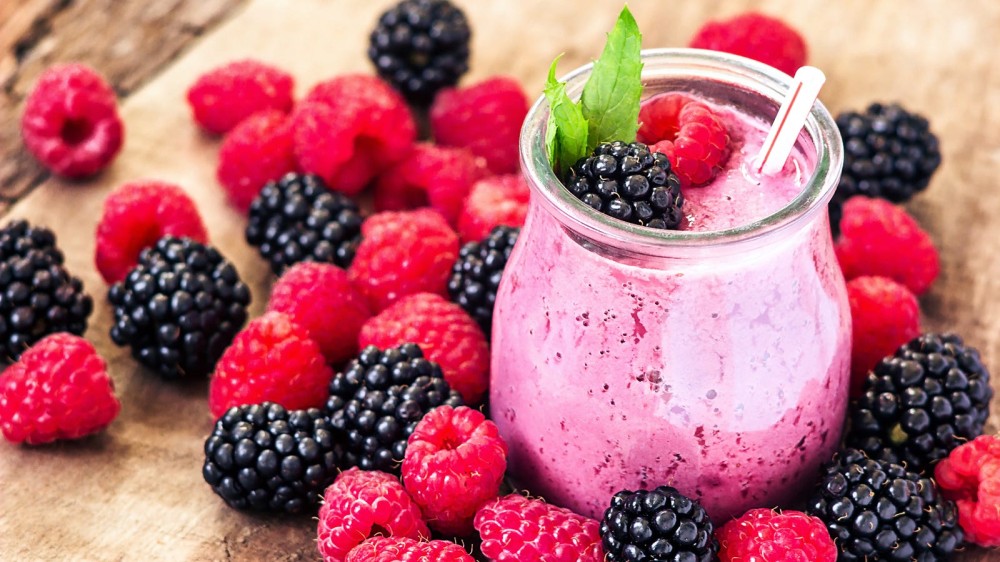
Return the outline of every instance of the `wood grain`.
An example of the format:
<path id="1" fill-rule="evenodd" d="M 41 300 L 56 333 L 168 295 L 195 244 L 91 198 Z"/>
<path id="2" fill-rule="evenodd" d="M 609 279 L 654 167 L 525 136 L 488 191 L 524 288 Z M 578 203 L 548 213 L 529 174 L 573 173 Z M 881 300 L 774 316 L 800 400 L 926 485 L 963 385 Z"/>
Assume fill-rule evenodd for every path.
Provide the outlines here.
<path id="1" fill-rule="evenodd" d="M 236 58 L 253 56 L 285 66 L 299 78 L 299 94 L 316 81 L 342 72 L 370 72 L 364 53 L 369 25 L 392 0 L 250 0 L 249 4 L 149 82 L 132 93 L 121 108 L 129 134 L 125 150 L 113 167 L 91 182 L 71 185 L 52 178 L 12 208 L 10 215 L 48 225 L 57 232 L 71 271 L 80 276 L 98 304 L 87 335 L 107 358 L 123 404 L 122 416 L 102 435 L 76 443 L 34 448 L 0 445 L 0 560 L 316 560 L 313 520 L 244 515 L 226 508 L 201 480 L 202 443 L 211 426 L 204 381 L 168 385 L 140 367 L 109 341 L 110 312 L 104 297 L 106 287 L 92 266 L 93 232 L 105 194 L 122 182 L 146 176 L 176 182 L 189 191 L 206 217 L 213 242 L 233 261 L 254 292 L 254 315 L 262 309 L 270 282 L 266 266 L 242 240 L 243 218 L 227 207 L 213 177 L 218 142 L 199 134 L 189 119 L 182 93 L 201 71 Z M 942 0 L 873 3 L 862 0 L 717 0 L 698 2 L 633 2 L 646 47 L 682 46 L 704 20 L 755 8 L 782 16 L 809 39 L 812 63 L 825 70 L 829 80 L 821 98 L 834 111 L 862 108 L 872 100 L 897 101 L 929 116 L 942 142 L 944 161 L 930 188 L 910 205 L 942 251 L 942 275 L 922 302 L 927 329 L 958 331 L 981 350 L 987 364 L 1000 369 L 1000 193 L 994 187 L 1000 174 L 1000 63 L 990 46 L 1000 22 L 1000 3 L 982 0 L 953 3 Z M 540 91 L 549 60 L 562 51 L 564 72 L 597 55 L 620 2 L 461 1 L 476 29 L 470 83 L 498 72 L 519 78 L 533 96 Z M 161 13 L 196 3 L 174 2 L 122 2 Z M 975 562 L 1000 559 L 997 553 L 971 548 L 957 560 Z M 30 76 L 6 81 L 7 92 L 23 92 Z M 19 159 L 16 147 L 0 144 L 4 163 Z M 148 61 L 130 60 L 125 47 L 120 64 L 141 67 Z M 105 33 L 130 34 L 108 19 Z M 31 0 L 40 14 L 54 3 Z M 35 69 L 72 53 L 46 57 Z M 988 430 L 996 432 L 999 418 L 994 413 Z M 91 2 L 111 10 L 120 3 Z M 152 24 L 134 39 L 156 30 Z"/>

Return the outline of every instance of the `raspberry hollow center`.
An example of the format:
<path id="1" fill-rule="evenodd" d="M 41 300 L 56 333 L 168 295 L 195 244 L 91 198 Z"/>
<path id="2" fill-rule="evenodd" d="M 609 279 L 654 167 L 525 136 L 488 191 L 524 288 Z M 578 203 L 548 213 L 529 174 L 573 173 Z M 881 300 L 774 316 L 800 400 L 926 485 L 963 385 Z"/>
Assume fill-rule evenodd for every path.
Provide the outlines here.
<path id="1" fill-rule="evenodd" d="M 60 132 L 60 136 L 65 143 L 69 145 L 74 146 L 79 144 L 86 140 L 91 136 L 93 129 L 91 122 L 85 119 L 69 118 L 63 122 Z"/>

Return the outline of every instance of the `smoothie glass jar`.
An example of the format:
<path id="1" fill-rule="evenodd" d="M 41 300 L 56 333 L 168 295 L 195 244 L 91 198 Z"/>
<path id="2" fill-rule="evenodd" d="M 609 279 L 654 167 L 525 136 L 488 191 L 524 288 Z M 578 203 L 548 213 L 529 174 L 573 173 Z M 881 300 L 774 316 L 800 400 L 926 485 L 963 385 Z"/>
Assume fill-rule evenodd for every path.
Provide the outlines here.
<path id="1" fill-rule="evenodd" d="M 548 164 L 543 140 L 549 105 L 542 98 L 529 111 L 520 140 L 522 167 L 532 191 L 529 214 L 504 273 L 494 312 L 490 406 L 492 416 L 510 447 L 509 468 L 517 486 L 590 517 L 600 517 L 616 491 L 670 485 L 701 502 L 715 520 L 722 521 L 751 507 L 774 506 L 794 500 L 816 479 L 819 465 L 830 457 L 840 438 L 847 403 L 851 328 L 845 285 L 832 248 L 827 204 L 837 185 L 842 163 L 842 141 L 830 114 L 817 102 L 795 147 L 807 165 L 802 189 L 776 213 L 725 231 L 658 231 L 617 221 L 579 202 L 561 184 Z M 792 80 L 778 71 L 743 58 L 707 51 L 677 49 L 643 51 L 644 99 L 665 91 L 683 91 L 771 121 Z M 591 69 L 588 64 L 568 76 L 568 95 L 577 98 Z"/>

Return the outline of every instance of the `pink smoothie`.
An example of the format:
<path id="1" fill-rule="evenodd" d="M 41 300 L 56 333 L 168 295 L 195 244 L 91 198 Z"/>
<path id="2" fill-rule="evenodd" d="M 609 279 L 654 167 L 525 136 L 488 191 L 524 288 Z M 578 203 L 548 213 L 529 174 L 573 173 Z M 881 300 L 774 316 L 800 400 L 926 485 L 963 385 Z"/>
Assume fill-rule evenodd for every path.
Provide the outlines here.
<path id="1" fill-rule="evenodd" d="M 707 250 L 701 255 L 664 259 L 622 256 L 571 232 L 535 194 L 521 237 L 505 270 L 494 316 L 491 394 L 491 413 L 510 448 L 509 466 L 517 484 L 548 500 L 599 519 L 615 491 L 668 484 L 701 501 L 714 520 L 721 521 L 752 507 L 787 504 L 815 480 L 819 464 L 829 458 L 839 439 L 847 397 L 850 327 L 843 280 L 833 253 L 825 210 L 746 251 Z M 710 186 L 685 190 L 687 230 L 720 230 L 753 223 L 783 208 L 801 192 L 815 165 L 811 142 L 800 143 L 793 162 L 777 177 L 755 178 L 744 164 L 757 154 L 768 124 L 732 109 L 716 108 L 729 127 L 733 150 L 727 166 Z"/>

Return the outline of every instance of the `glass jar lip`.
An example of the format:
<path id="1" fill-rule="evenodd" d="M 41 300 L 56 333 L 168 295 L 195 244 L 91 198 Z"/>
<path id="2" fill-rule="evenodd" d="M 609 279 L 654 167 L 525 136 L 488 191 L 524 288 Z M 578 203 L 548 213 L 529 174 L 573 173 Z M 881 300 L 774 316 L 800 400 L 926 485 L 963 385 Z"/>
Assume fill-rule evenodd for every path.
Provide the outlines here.
<path id="1" fill-rule="evenodd" d="M 558 220 L 577 234 L 603 246 L 608 245 L 631 254 L 673 257 L 680 250 L 738 250 L 796 226 L 809 223 L 816 214 L 824 211 L 836 188 L 843 160 L 843 147 L 840 132 L 829 112 L 818 99 L 810 112 L 805 127 L 816 149 L 816 164 L 813 173 L 799 194 L 782 208 L 763 218 L 731 229 L 708 231 L 659 230 L 620 221 L 595 210 L 575 197 L 563 185 L 549 165 L 544 139 L 550 108 L 543 95 L 531 107 L 521 130 L 519 148 L 522 170 L 534 194 L 553 210 Z M 792 85 L 792 78 L 777 69 L 747 58 L 722 52 L 687 48 L 643 49 L 643 76 L 647 78 L 651 65 L 657 73 L 669 72 L 673 75 L 723 79 L 747 87 L 779 104 Z M 578 98 L 593 67 L 593 62 L 573 70 L 561 79 L 567 84 L 567 93 L 573 100 Z"/>

